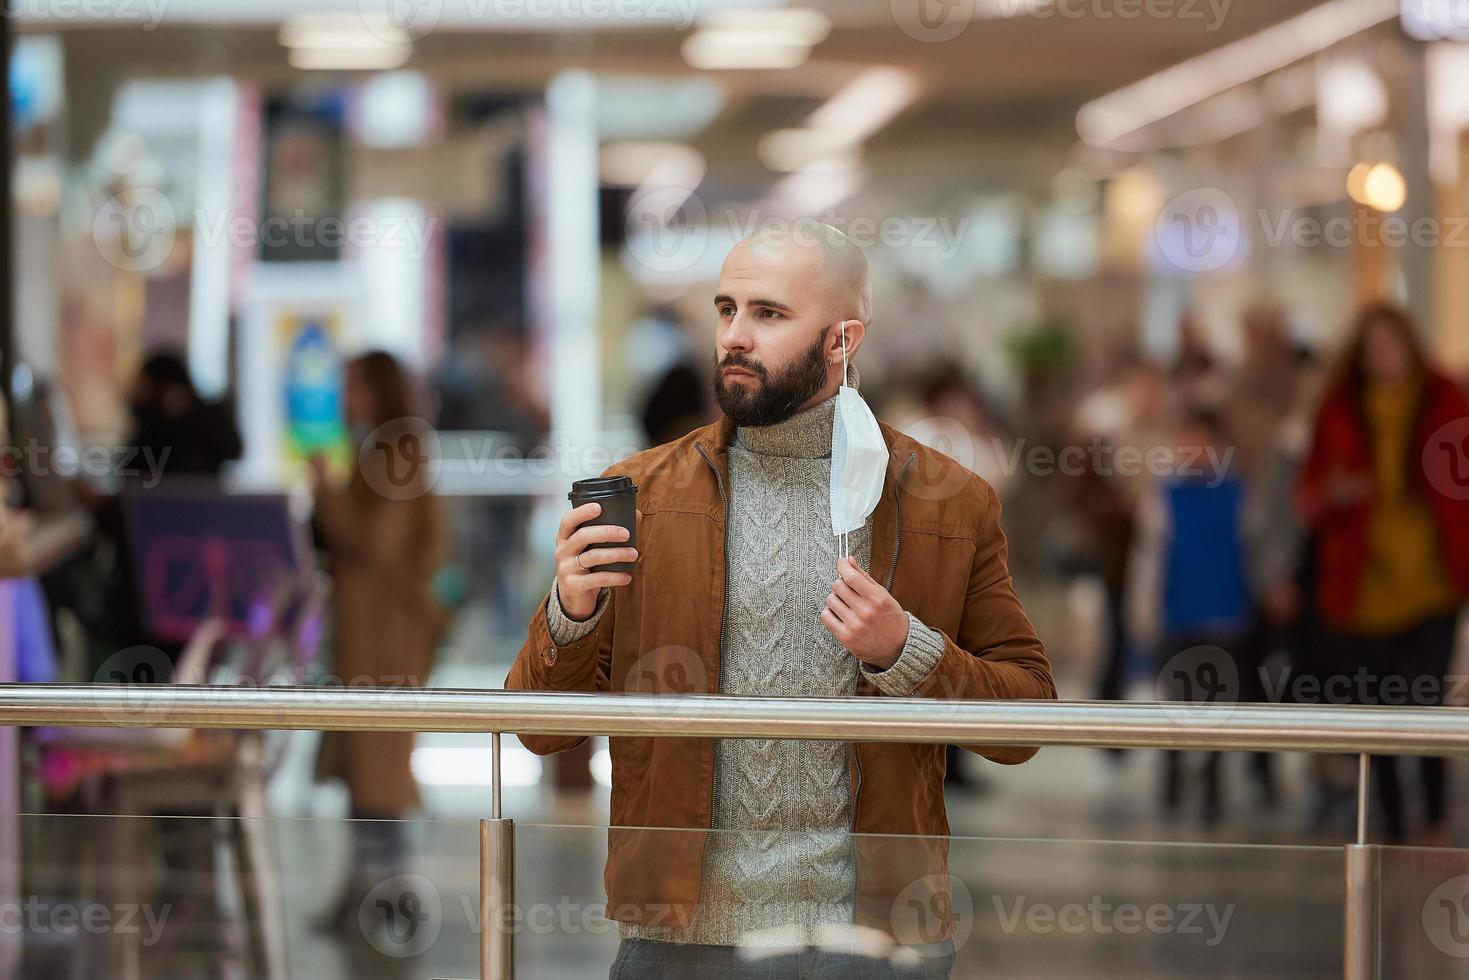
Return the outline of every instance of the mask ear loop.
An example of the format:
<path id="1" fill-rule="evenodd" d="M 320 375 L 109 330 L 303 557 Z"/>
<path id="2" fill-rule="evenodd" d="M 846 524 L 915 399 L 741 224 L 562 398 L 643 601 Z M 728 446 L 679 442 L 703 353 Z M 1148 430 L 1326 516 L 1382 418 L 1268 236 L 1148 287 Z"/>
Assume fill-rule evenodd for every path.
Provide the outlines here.
<path id="1" fill-rule="evenodd" d="M 847 347 L 845 332 L 845 326 L 846 320 L 842 320 L 840 325 L 843 361 L 843 375 L 841 385 L 845 387 L 848 383 L 848 372 Z"/>
<path id="2" fill-rule="evenodd" d="M 843 374 L 841 386 L 847 386 L 848 376 L 847 345 L 845 331 L 846 320 L 844 319 L 839 326 L 842 345 L 843 367 Z M 840 535 L 840 544 L 843 557 L 850 557 L 849 535 L 846 531 Z M 840 398 L 836 410 L 840 413 Z"/>

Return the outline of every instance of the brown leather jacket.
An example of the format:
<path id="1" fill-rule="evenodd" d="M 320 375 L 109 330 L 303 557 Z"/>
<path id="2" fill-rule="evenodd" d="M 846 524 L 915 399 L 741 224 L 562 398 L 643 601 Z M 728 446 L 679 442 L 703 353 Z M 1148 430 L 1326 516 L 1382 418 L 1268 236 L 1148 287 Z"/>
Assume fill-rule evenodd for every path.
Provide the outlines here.
<path id="1" fill-rule="evenodd" d="M 607 471 L 632 477 L 638 487 L 640 564 L 630 585 L 616 589 L 593 634 L 558 649 L 548 631 L 543 599 L 505 685 L 509 690 L 717 694 L 724 609 L 725 569 L 724 520 L 729 482 L 726 447 L 735 427 L 727 417 L 672 442 L 638 453 Z M 872 515 L 871 570 L 905 609 L 944 634 L 946 648 L 935 670 L 920 683 L 913 697 L 941 699 L 1055 699 L 1056 692 L 1045 650 L 1013 590 L 996 494 L 982 479 L 953 460 L 882 424 L 890 456 L 883 494 Z M 699 901 L 704 843 L 713 814 L 714 744 L 710 738 L 611 738 L 613 774 L 607 867 L 608 916 L 624 921 L 679 927 L 688 925 Z M 852 791 L 858 888 L 857 921 L 906 942 L 932 942 L 954 933 L 948 884 L 943 745 L 853 744 Z M 1001 763 L 1017 764 L 1032 758 L 1037 748 L 966 745 L 966 749 Z M 524 745 L 540 755 L 566 750 L 585 740 L 577 737 L 523 736 Z M 881 696 L 865 677 L 859 683 L 858 696 Z"/>

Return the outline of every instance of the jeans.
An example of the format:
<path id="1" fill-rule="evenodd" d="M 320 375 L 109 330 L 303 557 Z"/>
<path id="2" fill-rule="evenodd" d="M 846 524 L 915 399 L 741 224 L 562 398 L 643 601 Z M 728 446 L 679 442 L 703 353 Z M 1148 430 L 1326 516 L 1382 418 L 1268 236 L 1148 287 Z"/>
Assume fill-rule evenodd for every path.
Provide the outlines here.
<path id="1" fill-rule="evenodd" d="M 609 980 L 684 980 L 697 977 L 701 980 L 948 980 L 956 955 L 952 940 L 923 949 L 923 954 L 895 949 L 893 958 L 878 959 L 814 947 L 795 947 L 760 950 L 736 947 L 677 944 L 638 939 L 623 939 L 609 974 Z"/>

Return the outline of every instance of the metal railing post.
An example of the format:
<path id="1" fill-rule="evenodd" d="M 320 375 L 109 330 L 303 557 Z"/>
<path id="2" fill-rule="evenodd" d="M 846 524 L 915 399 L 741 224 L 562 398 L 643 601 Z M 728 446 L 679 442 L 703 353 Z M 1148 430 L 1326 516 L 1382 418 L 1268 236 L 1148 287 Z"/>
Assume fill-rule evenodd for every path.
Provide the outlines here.
<path id="1" fill-rule="evenodd" d="M 502 816 L 501 734 L 497 732 L 492 735 L 492 819 L 480 820 L 480 980 L 514 980 L 513 916 L 507 914 L 514 905 L 514 822 Z"/>
<path id="2" fill-rule="evenodd" d="M 1344 975 L 1345 980 L 1377 980 L 1380 975 L 1379 948 L 1379 931 L 1380 847 L 1368 842 L 1368 819 L 1370 808 L 1370 753 L 1360 753 L 1359 760 L 1357 807 L 1357 840 L 1346 847 L 1345 864 L 1346 873 Z"/>

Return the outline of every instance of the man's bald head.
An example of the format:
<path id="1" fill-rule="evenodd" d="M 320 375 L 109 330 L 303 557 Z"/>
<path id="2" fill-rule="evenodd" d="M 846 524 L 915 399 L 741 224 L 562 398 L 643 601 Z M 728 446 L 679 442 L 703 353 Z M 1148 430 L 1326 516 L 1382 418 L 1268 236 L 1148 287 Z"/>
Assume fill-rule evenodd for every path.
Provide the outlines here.
<path id="1" fill-rule="evenodd" d="M 749 234 L 735 246 L 735 250 L 745 250 L 762 259 L 793 263 L 812 275 L 807 281 L 821 289 L 830 305 L 830 314 L 834 320 L 856 319 L 869 326 L 872 308 L 869 266 L 863 251 L 842 231 L 829 224 L 812 219 L 801 219 L 789 225 L 770 225 Z"/>
<path id="2" fill-rule="evenodd" d="M 719 321 L 715 343 L 716 392 L 721 408 L 740 425 L 772 425 L 833 395 L 842 382 L 844 365 L 861 349 L 872 307 L 867 263 L 860 249 L 836 228 L 807 219 L 790 226 L 764 228 L 747 237 L 731 250 L 722 267 L 714 302 Z"/>

